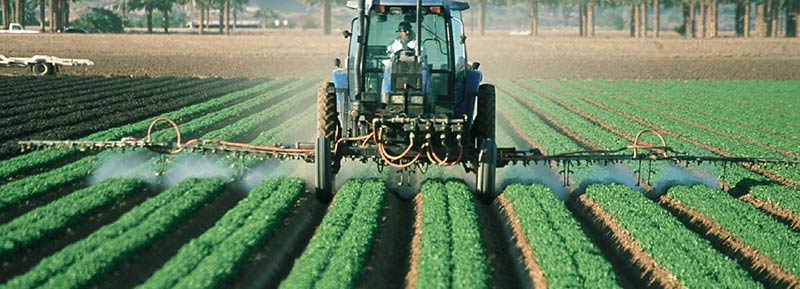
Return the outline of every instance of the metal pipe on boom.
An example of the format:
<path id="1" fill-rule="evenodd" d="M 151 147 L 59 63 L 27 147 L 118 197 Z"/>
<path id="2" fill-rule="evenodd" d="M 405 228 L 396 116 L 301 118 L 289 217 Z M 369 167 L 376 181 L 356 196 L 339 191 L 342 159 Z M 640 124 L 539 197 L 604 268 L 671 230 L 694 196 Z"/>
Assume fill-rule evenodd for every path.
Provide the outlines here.
<path id="1" fill-rule="evenodd" d="M 416 5 L 416 25 L 417 23 L 416 30 L 416 37 L 415 54 L 417 62 L 422 63 L 421 52 L 421 47 L 422 43 L 421 39 L 422 23 L 422 15 L 421 4 L 422 0 L 417 0 Z"/>
<path id="2" fill-rule="evenodd" d="M 355 81 L 355 89 L 353 92 L 354 96 L 358 96 L 363 90 L 363 79 L 359 76 L 363 75 L 363 67 L 364 63 L 362 60 L 362 56 L 364 52 L 364 48 L 366 44 L 364 40 L 365 18 L 365 4 L 366 0 L 359 0 L 358 3 L 358 32 L 356 36 L 357 37 L 356 41 L 358 44 L 355 55 L 355 71 L 356 77 L 354 77 Z"/>

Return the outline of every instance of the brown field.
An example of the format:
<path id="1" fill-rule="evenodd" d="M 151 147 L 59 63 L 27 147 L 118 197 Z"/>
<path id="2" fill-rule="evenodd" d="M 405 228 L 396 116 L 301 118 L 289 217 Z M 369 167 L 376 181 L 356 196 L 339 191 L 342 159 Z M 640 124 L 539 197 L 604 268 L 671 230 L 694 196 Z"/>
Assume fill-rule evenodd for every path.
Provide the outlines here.
<path id="1" fill-rule="evenodd" d="M 709 40 L 685 40 L 674 37 L 639 39 L 630 39 L 621 34 L 605 34 L 592 39 L 585 39 L 564 35 L 547 35 L 543 37 L 511 36 L 504 32 L 495 31 L 484 36 L 470 35 L 467 41 L 470 61 L 480 61 L 487 80 L 498 78 L 555 79 L 800 79 L 800 39 L 749 39 L 721 38 Z M 18 57 L 40 54 L 71 58 L 85 58 L 93 60 L 96 65 L 92 67 L 62 69 L 63 73 L 73 75 L 191 76 L 208 77 L 247 77 L 310 76 L 327 78 L 335 57 L 345 57 L 348 43 L 340 35 L 322 36 L 320 31 L 292 31 L 268 31 L 258 35 L 235 35 L 231 36 L 171 34 L 79 35 L 0 35 L 0 54 Z M 0 75 L 21 75 L 29 73 L 23 69 L 0 68 Z"/>

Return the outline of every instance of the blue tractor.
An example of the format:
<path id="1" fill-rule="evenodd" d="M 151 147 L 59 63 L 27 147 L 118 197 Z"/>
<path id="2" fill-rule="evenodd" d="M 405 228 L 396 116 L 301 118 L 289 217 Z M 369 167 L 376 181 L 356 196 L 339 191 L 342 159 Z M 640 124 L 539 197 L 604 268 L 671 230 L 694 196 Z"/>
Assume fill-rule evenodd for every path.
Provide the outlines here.
<path id="1" fill-rule="evenodd" d="M 377 162 L 379 166 L 407 170 L 423 169 L 426 165 L 453 166 L 461 165 L 468 172 L 477 173 L 476 191 L 481 200 L 490 201 L 494 198 L 495 172 L 497 165 L 497 149 L 495 141 L 495 87 L 490 84 L 481 84 L 482 78 L 478 63 L 468 63 L 462 12 L 470 7 L 464 2 L 441 0 L 362 0 L 348 2 L 348 6 L 356 11 L 351 30 L 342 33 L 349 41 L 349 52 L 346 61 L 337 60 L 332 82 L 324 82 L 318 92 L 318 125 L 315 153 L 317 195 L 323 200 L 330 200 L 333 195 L 335 177 L 344 158 Z M 402 41 L 398 40 L 405 32 L 410 36 Z"/>

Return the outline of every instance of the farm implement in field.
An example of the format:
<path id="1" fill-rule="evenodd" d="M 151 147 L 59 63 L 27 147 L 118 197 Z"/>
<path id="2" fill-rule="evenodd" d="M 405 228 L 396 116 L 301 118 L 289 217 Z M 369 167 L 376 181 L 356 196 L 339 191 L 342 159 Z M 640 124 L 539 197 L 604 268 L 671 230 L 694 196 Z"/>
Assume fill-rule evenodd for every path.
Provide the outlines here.
<path id="1" fill-rule="evenodd" d="M 95 64 L 92 61 L 87 59 L 70 59 L 44 55 L 36 55 L 32 57 L 7 57 L 3 55 L 0 55 L 0 65 L 4 66 L 29 67 L 34 75 L 39 76 L 53 75 L 57 74 L 61 66 L 91 66 Z"/>
<path id="2" fill-rule="evenodd" d="M 476 173 L 476 192 L 483 201 L 489 202 L 495 198 L 496 168 L 517 164 L 525 165 L 540 163 L 559 167 L 566 185 L 569 181 L 572 166 L 635 162 L 638 166 L 637 174 L 648 178 L 652 171 L 643 167 L 654 162 L 670 162 L 687 165 L 708 162 L 722 164 L 756 164 L 797 165 L 796 161 L 777 159 L 742 157 L 693 156 L 676 152 L 661 137 L 661 145 L 647 145 L 639 142 L 640 132 L 633 144 L 616 150 L 579 151 L 547 155 L 535 149 L 498 148 L 495 139 L 495 86 L 482 82 L 479 62 L 468 63 L 462 12 L 470 7 L 468 3 L 448 0 L 362 0 L 348 2 L 348 6 L 356 11 L 351 30 L 342 32 L 350 47 L 346 62 L 336 58 L 332 82 L 322 83 L 317 94 L 317 136 L 315 142 L 298 143 L 293 146 L 262 146 L 219 140 L 193 139 L 182 143 L 177 124 L 168 119 L 158 118 L 151 124 L 146 140 L 128 139 L 104 142 L 82 141 L 28 141 L 20 143 L 24 149 L 58 146 L 92 149 L 142 147 L 163 153 L 176 154 L 186 151 L 266 158 L 297 159 L 316 164 L 316 193 L 323 201 L 333 198 L 335 176 L 340 170 L 344 159 L 378 163 L 379 168 L 391 167 L 401 172 L 414 170 L 425 171 L 428 166 L 462 166 L 466 173 Z M 150 129 L 159 121 L 167 121 L 175 128 L 178 138 L 176 142 L 156 142 L 150 138 Z"/>
<path id="3" fill-rule="evenodd" d="M 336 144 L 301 142 L 290 145 L 259 146 L 246 143 L 207 139 L 191 139 L 181 143 L 181 134 L 177 123 L 167 118 L 161 117 L 152 121 L 144 140 L 128 137 L 115 141 L 32 140 L 19 142 L 23 151 L 53 148 L 66 148 L 87 151 L 114 149 L 146 149 L 163 154 L 175 155 L 183 153 L 220 154 L 233 158 L 260 159 L 301 160 L 308 163 L 327 164 L 332 172 L 340 168 L 342 159 L 377 163 L 379 167 L 392 167 L 400 169 L 423 169 L 428 165 L 451 166 L 461 165 L 469 172 L 475 172 L 482 167 L 498 168 L 513 165 L 525 166 L 542 164 L 559 169 L 565 187 L 569 184 L 572 167 L 632 163 L 639 167 L 636 171 L 641 177 L 646 174 L 648 184 L 653 162 L 668 162 L 685 166 L 713 163 L 725 167 L 731 164 L 756 165 L 794 166 L 800 164 L 798 161 L 772 158 L 703 156 L 689 155 L 672 149 L 658 132 L 650 130 L 639 131 L 633 144 L 614 150 L 586 150 L 544 155 L 538 149 L 520 150 L 513 148 L 483 148 L 477 156 L 474 149 L 467 149 L 457 145 L 457 149 L 449 148 L 445 145 L 434 145 L 428 136 L 425 141 L 411 143 L 400 155 L 394 156 L 385 147 L 386 140 L 379 134 L 370 134 L 360 137 L 340 139 Z M 175 142 L 152 140 L 151 133 L 158 122 L 167 122 L 174 128 L 177 138 Z M 639 143 L 640 136 L 649 132 L 659 137 L 662 145 L 647 145 Z M 495 186 L 495 175 L 482 175 L 485 171 L 479 171 L 477 180 Z M 482 199 L 487 202 L 493 200 L 495 194 L 492 190 L 483 192 Z M 319 149 L 330 148 L 329 160 L 321 159 Z M 317 183 L 322 177 L 323 172 L 317 172 Z M 380 128 L 372 130 L 379 133 Z M 324 198 L 329 196 L 319 195 Z"/>

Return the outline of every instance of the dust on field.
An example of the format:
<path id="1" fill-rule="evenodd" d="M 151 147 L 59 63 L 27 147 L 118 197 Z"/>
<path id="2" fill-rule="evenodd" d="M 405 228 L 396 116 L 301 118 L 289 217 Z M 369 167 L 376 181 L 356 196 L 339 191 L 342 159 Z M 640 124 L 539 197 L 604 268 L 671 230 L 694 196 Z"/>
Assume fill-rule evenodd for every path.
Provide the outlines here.
<path id="1" fill-rule="evenodd" d="M 800 43 L 798 39 L 752 39 L 721 38 L 706 40 L 690 40 L 673 37 L 637 39 L 611 34 L 588 39 L 564 35 L 556 35 L 537 37 L 509 35 L 505 32 L 493 31 L 484 36 L 468 34 L 468 59 L 479 62 L 487 80 L 502 78 L 548 79 L 800 79 L 800 50 L 795 49 Z M 28 35 L 0 35 L 0 54 L 11 56 L 53 55 L 68 58 L 86 58 L 95 61 L 94 67 L 62 69 L 63 73 L 71 75 L 109 75 L 142 76 L 246 77 L 253 78 L 287 76 L 328 78 L 336 57 L 345 59 L 349 40 L 336 33 L 324 37 L 319 30 L 277 30 L 255 35 L 123 34 L 54 35 L 50 34 Z M 0 74 L 28 74 L 24 69 L 2 68 Z"/>

